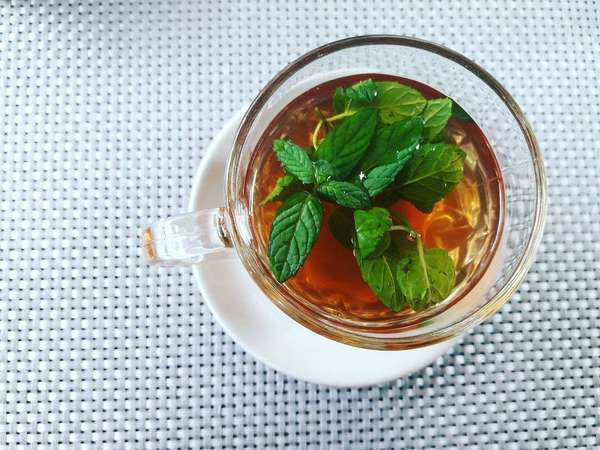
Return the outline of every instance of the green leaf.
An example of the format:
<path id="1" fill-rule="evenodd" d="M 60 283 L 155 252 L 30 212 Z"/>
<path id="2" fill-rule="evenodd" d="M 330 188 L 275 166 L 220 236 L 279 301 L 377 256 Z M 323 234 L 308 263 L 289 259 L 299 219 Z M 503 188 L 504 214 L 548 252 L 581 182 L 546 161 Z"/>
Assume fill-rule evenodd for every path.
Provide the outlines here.
<path id="1" fill-rule="evenodd" d="M 445 127 L 452 113 L 452 101 L 448 98 L 443 98 L 439 99 L 429 100 L 422 114 L 424 125 L 423 135 L 425 140 L 429 141 L 435 138 Z"/>
<path id="2" fill-rule="evenodd" d="M 335 114 L 351 111 L 356 111 L 362 108 L 373 106 L 377 107 L 381 123 L 390 124 L 402 119 L 417 116 L 422 112 L 426 104 L 426 99 L 416 90 L 400 83 L 392 81 L 373 82 L 369 79 L 355 84 L 349 88 L 337 88 L 333 96 L 333 109 Z"/>
<path id="3" fill-rule="evenodd" d="M 313 164 L 309 156 L 303 149 L 292 142 L 287 140 L 278 139 L 274 141 L 273 146 L 277 159 L 280 161 L 286 172 L 297 177 L 303 184 L 311 184 L 315 181 Z"/>
<path id="4" fill-rule="evenodd" d="M 322 184 L 324 183 L 336 175 L 336 171 L 328 161 L 318 160 L 313 162 L 315 176 L 315 180 L 317 184 Z"/>
<path id="5" fill-rule="evenodd" d="M 354 226 L 353 210 L 347 208 L 339 207 L 333 211 L 329 217 L 328 222 L 329 227 L 332 234 L 337 241 L 349 250 L 353 250 Z"/>
<path id="6" fill-rule="evenodd" d="M 378 257 L 382 255 L 390 246 L 392 242 L 392 241 L 391 237 L 392 233 L 386 233 L 375 250 L 370 257 L 371 258 Z"/>
<path id="7" fill-rule="evenodd" d="M 337 114 L 347 111 L 356 110 L 362 107 L 371 105 L 374 101 L 377 95 L 377 89 L 374 82 L 370 79 L 368 79 L 357 83 L 348 88 L 337 88 L 333 97 L 333 102 L 334 112 Z"/>
<path id="8" fill-rule="evenodd" d="M 343 122 L 328 133 L 317 149 L 316 153 L 318 159 L 328 161 L 337 172 L 340 177 L 345 177 L 351 173 L 354 168 L 362 158 L 368 148 L 374 133 L 377 122 L 377 112 L 373 109 L 364 109 L 345 119 Z"/>
<path id="9" fill-rule="evenodd" d="M 367 258 L 374 253 L 387 235 L 392 224 L 392 220 L 389 211 L 383 208 L 375 207 L 365 211 L 360 210 L 354 211 L 354 218 L 357 242 L 357 246 L 362 258 Z"/>
<path id="10" fill-rule="evenodd" d="M 453 190 L 463 177 L 464 162 L 466 155 L 457 145 L 441 143 L 439 144 L 426 144 L 416 151 L 398 176 L 398 181 L 392 192 L 393 196 L 403 198 L 414 204 L 419 209 L 424 212 L 430 212 L 437 201 L 443 198 Z"/>
<path id="11" fill-rule="evenodd" d="M 407 158 L 401 162 L 397 162 L 377 167 L 371 170 L 363 180 L 363 184 L 370 197 L 374 197 L 380 193 L 395 181 L 396 176 L 406 163 Z"/>
<path id="12" fill-rule="evenodd" d="M 372 104 L 375 99 L 377 95 L 377 89 L 374 82 L 370 79 L 369 79 L 358 82 L 349 88 L 344 89 L 345 97 L 351 101 L 351 107 L 360 106 L 366 106 Z"/>
<path id="13" fill-rule="evenodd" d="M 452 117 L 453 117 L 463 122 L 472 122 L 473 120 L 469 114 L 457 103 L 454 100 L 452 103 Z"/>
<path id="14" fill-rule="evenodd" d="M 402 292 L 411 308 L 418 312 L 443 300 L 448 297 L 454 287 L 456 275 L 453 261 L 447 252 L 438 248 L 426 249 L 418 242 L 417 249 L 413 247 L 404 252 L 397 269 L 397 278 Z"/>
<path id="15" fill-rule="evenodd" d="M 423 110 L 426 104 L 426 99 L 416 90 L 400 83 L 391 81 L 374 82 L 378 92 L 376 103 L 379 111 L 380 121 L 385 124 L 390 124 L 402 119 L 419 115 Z"/>
<path id="16" fill-rule="evenodd" d="M 341 206 L 355 209 L 360 208 L 365 208 L 370 206 L 370 201 L 367 192 L 359 186 L 350 182 L 330 180 L 318 187 L 318 192 L 329 198 Z"/>
<path id="17" fill-rule="evenodd" d="M 365 156 L 358 166 L 359 170 L 365 173 L 369 170 L 375 167 L 392 163 L 404 158 L 408 159 L 416 147 L 420 140 L 423 132 L 423 121 L 421 117 L 415 117 L 401 120 L 389 126 L 383 127 L 377 131 L 372 147 Z"/>
<path id="18" fill-rule="evenodd" d="M 305 261 L 319 234 L 323 215 L 323 209 L 320 200 L 315 196 L 306 192 L 299 192 L 288 198 L 278 209 L 272 224 L 269 241 L 268 255 L 272 271 L 278 281 L 283 282 L 296 274 Z"/>
<path id="19" fill-rule="evenodd" d="M 405 307 L 405 300 L 397 280 L 397 273 L 399 268 L 400 258 L 399 252 L 394 246 L 390 246 L 386 251 L 377 257 L 369 258 L 365 258 L 361 256 L 360 251 L 356 251 L 356 258 L 363 279 L 368 285 L 382 303 L 394 311 L 399 311 Z"/>
<path id="20" fill-rule="evenodd" d="M 295 176 L 289 174 L 285 174 L 278 179 L 274 187 L 268 195 L 261 201 L 260 205 L 264 205 L 272 201 L 284 200 L 291 195 L 303 189 L 302 184 Z"/>

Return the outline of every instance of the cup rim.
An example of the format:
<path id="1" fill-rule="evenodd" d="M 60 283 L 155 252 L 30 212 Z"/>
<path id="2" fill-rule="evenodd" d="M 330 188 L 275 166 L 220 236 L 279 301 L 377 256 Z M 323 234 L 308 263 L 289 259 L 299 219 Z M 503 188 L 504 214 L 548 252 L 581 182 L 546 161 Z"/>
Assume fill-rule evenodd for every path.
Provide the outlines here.
<path id="1" fill-rule="evenodd" d="M 534 224 L 525 249 L 510 277 L 499 292 L 492 298 L 460 320 L 436 330 L 417 336 L 388 338 L 371 336 L 355 336 L 331 326 L 326 326 L 326 330 L 314 319 L 310 318 L 287 302 L 268 296 L 285 314 L 316 332 L 338 341 L 360 347 L 384 350 L 393 350 L 414 348 L 432 344 L 458 336 L 490 317 L 504 305 L 519 287 L 533 262 L 543 234 L 546 211 L 546 180 L 542 154 L 532 128 L 518 104 L 505 88 L 486 70 L 468 58 L 455 51 L 441 45 L 417 38 L 393 35 L 363 35 L 334 41 L 311 50 L 290 63 L 278 72 L 260 91 L 248 108 L 241 121 L 235 137 L 233 148 L 227 167 L 226 186 L 226 211 L 233 243 L 246 269 L 257 283 L 262 275 L 251 259 L 259 259 L 256 250 L 246 246 L 242 239 L 242 226 L 240 219 L 245 215 L 236 213 L 236 205 L 235 192 L 238 187 L 239 174 L 242 151 L 250 127 L 259 112 L 275 91 L 300 68 L 324 56 L 347 48 L 371 45 L 391 45 L 415 48 L 428 51 L 460 65 L 476 76 L 491 88 L 494 93 L 501 99 L 517 122 L 529 149 L 535 176 L 536 192 Z"/>

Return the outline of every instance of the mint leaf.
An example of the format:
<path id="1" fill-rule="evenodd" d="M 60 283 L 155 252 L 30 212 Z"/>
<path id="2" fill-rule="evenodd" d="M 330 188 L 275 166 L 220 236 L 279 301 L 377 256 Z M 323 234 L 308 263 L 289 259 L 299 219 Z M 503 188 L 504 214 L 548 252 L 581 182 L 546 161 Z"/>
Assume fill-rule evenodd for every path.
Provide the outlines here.
<path id="1" fill-rule="evenodd" d="M 348 88 L 337 88 L 333 96 L 333 109 L 335 114 L 352 111 L 356 111 L 366 107 L 375 106 L 378 110 L 380 121 L 385 124 L 390 124 L 402 119 L 419 115 L 423 110 L 426 104 L 426 99 L 416 90 L 400 83 L 392 81 L 373 82 L 369 79 L 360 82 Z"/>
<path id="2" fill-rule="evenodd" d="M 424 125 L 423 135 L 425 140 L 429 141 L 435 138 L 445 127 L 452 113 L 452 101 L 448 98 L 443 98 L 439 99 L 429 100 L 422 114 Z"/>
<path id="3" fill-rule="evenodd" d="M 315 178 L 316 184 L 322 184 L 324 183 L 336 175 L 336 171 L 328 161 L 318 160 L 313 162 Z"/>
<path id="4" fill-rule="evenodd" d="M 377 122 L 377 112 L 373 109 L 364 109 L 347 118 L 343 122 L 328 133 L 325 138 L 318 147 L 316 153 L 318 159 L 328 161 L 337 172 L 339 176 L 343 178 L 350 174 L 352 170 L 362 158 L 368 148 L 374 133 Z"/>
<path id="5" fill-rule="evenodd" d="M 395 181 L 395 178 L 398 173 L 403 167 L 408 159 L 407 157 L 405 160 L 377 167 L 371 170 L 363 180 L 363 184 L 370 197 L 374 197 L 380 193 Z"/>
<path id="6" fill-rule="evenodd" d="M 391 81 L 374 82 L 378 92 L 376 104 L 378 108 L 379 112 L 380 121 L 385 124 L 390 124 L 402 119 L 419 115 L 423 110 L 426 104 L 426 99 L 416 90 L 400 83 Z"/>
<path id="7" fill-rule="evenodd" d="M 454 100 L 452 103 L 452 117 L 453 117 L 463 122 L 472 122 L 473 120 L 469 114 L 457 103 Z"/>
<path id="8" fill-rule="evenodd" d="M 368 194 L 359 186 L 353 183 L 342 181 L 331 180 L 326 182 L 318 187 L 318 192 L 329 198 L 341 206 L 355 209 L 362 208 L 370 207 L 370 202 Z"/>
<path id="9" fill-rule="evenodd" d="M 391 235 L 391 233 L 386 233 L 383 238 L 375 249 L 375 250 L 369 258 L 373 258 L 381 256 L 390 246 L 392 242 Z"/>
<path id="10" fill-rule="evenodd" d="M 419 117 L 405 119 L 383 128 L 377 132 L 372 148 L 359 165 L 361 173 L 366 173 L 363 183 L 370 197 L 374 197 L 382 192 L 395 181 L 395 177 L 406 164 L 416 149 L 421 137 L 423 129 L 423 120 Z"/>
<path id="11" fill-rule="evenodd" d="M 377 95 L 377 89 L 374 82 L 370 79 L 369 79 L 358 82 L 349 88 L 343 89 L 344 95 L 351 107 L 367 106 L 373 103 Z"/>
<path id="12" fill-rule="evenodd" d="M 370 79 L 368 79 L 357 83 L 348 88 L 337 88 L 333 97 L 333 102 L 334 112 L 337 114 L 347 111 L 356 110 L 362 107 L 371 105 L 374 101 L 377 95 L 377 89 L 374 82 Z"/>
<path id="13" fill-rule="evenodd" d="M 329 227 L 332 234 L 337 241 L 349 250 L 353 250 L 354 225 L 353 210 L 338 206 L 331 214 L 328 220 Z"/>
<path id="14" fill-rule="evenodd" d="M 283 200 L 293 194 L 302 190 L 302 184 L 294 175 L 285 174 L 278 179 L 274 187 L 266 197 L 261 201 L 260 205 L 264 205 L 272 201 Z"/>
<path id="15" fill-rule="evenodd" d="M 454 286 L 456 275 L 453 261 L 447 252 L 438 248 L 427 249 L 423 248 L 421 242 L 417 241 L 417 248 L 410 248 L 402 256 L 397 269 L 397 280 L 402 292 L 411 308 L 418 312 L 447 298 Z"/>
<path id="16" fill-rule="evenodd" d="M 303 184 L 311 184 L 315 181 L 313 164 L 309 156 L 303 149 L 292 142 L 287 140 L 278 139 L 274 141 L 273 146 L 276 156 L 284 168 L 286 172 L 298 178 Z"/>
<path id="17" fill-rule="evenodd" d="M 434 204 L 451 192 L 463 177 L 464 162 L 466 155 L 457 145 L 441 143 L 439 144 L 426 144 L 416 151 L 398 176 L 398 181 L 392 191 L 392 198 L 404 198 L 412 203 L 423 212 L 431 212 Z"/>
<path id="18" fill-rule="evenodd" d="M 391 125 L 382 128 L 377 131 L 372 147 L 367 153 L 359 165 L 359 170 L 365 173 L 372 168 L 394 162 L 406 157 L 408 159 L 418 144 L 421 138 L 423 130 L 423 120 L 419 117 L 408 118 L 401 120 Z M 397 152 L 403 152 L 401 156 Z"/>
<path id="19" fill-rule="evenodd" d="M 367 258 L 374 253 L 387 235 L 392 224 L 392 220 L 390 214 L 385 208 L 375 207 L 366 211 L 358 210 L 354 212 L 354 218 L 357 242 L 357 247 L 361 254 L 362 258 Z"/>
<path id="20" fill-rule="evenodd" d="M 272 271 L 278 281 L 282 283 L 296 274 L 305 261 L 319 234 L 322 220 L 323 212 L 322 204 L 318 198 L 307 192 L 299 192 L 286 199 L 277 211 L 271 227 L 269 242 L 268 255 Z"/>
<path id="21" fill-rule="evenodd" d="M 360 269 L 363 280 L 364 280 L 382 303 L 394 311 L 400 311 L 405 305 L 405 299 L 397 280 L 397 274 L 399 269 L 400 257 L 399 251 L 392 245 L 385 252 L 376 257 L 370 258 L 366 258 L 361 255 L 360 251 L 356 251 L 356 259 Z"/>

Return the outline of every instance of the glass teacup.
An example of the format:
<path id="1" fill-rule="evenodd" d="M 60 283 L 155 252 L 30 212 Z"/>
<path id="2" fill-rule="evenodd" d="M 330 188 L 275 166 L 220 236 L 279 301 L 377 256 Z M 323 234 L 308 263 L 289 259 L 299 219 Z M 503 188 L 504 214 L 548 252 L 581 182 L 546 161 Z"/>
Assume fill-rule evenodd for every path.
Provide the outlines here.
<path id="1" fill-rule="evenodd" d="M 258 286 L 281 310 L 301 324 L 324 336 L 348 344 L 365 348 L 395 350 L 419 347 L 455 337 L 491 316 L 507 301 L 519 286 L 532 262 L 542 234 L 545 212 L 545 178 L 541 154 L 530 126 L 510 94 L 486 71 L 460 54 L 435 44 L 411 38 L 392 36 L 362 36 L 334 42 L 310 51 L 279 72 L 263 89 L 249 107 L 238 128 L 226 173 L 226 205 L 220 208 L 193 212 L 160 221 L 145 229 L 143 246 L 149 263 L 166 266 L 197 264 L 208 254 L 221 252 L 228 247 L 234 247 L 244 266 Z M 273 118 L 296 96 L 325 81 L 357 73 L 378 73 L 395 75 L 416 80 L 431 86 L 459 103 L 479 125 L 492 145 L 504 179 L 505 199 L 500 213 L 499 231 L 480 263 L 480 269 L 458 286 L 447 300 L 422 312 L 402 314 L 383 321 L 357 320 L 330 313 L 306 301 L 297 293 L 276 281 L 271 272 L 264 249 L 258 243 L 252 229 L 252 195 L 247 176 L 257 142 Z"/>

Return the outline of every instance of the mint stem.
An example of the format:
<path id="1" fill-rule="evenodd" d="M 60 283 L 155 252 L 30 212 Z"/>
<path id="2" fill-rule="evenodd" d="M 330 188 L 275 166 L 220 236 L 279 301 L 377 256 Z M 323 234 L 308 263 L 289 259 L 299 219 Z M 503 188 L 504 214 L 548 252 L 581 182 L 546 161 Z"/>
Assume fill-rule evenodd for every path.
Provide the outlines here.
<path id="1" fill-rule="evenodd" d="M 420 239 L 420 235 L 411 225 L 405 217 L 401 214 L 391 209 L 388 210 L 394 219 L 401 223 L 401 225 L 395 225 L 390 228 L 390 231 L 396 230 L 400 231 L 404 231 L 408 233 L 414 239 Z"/>
<path id="2" fill-rule="evenodd" d="M 318 108 L 314 109 L 319 112 L 316 114 L 321 114 L 322 118 L 318 122 L 312 135 L 312 145 L 316 150 L 318 146 L 318 136 L 322 127 L 325 122 L 330 129 L 332 127 L 331 123 L 350 116 L 354 115 L 356 111 L 346 111 L 342 113 L 332 116 L 328 118 L 324 117 Z"/>
<path id="3" fill-rule="evenodd" d="M 394 225 L 389 228 L 389 231 L 402 231 L 406 232 L 412 236 L 410 237 L 416 238 L 418 234 L 411 228 L 406 226 L 400 225 Z"/>
<path id="4" fill-rule="evenodd" d="M 425 257 L 423 245 L 420 235 L 417 234 L 417 240 L 416 238 L 417 245 L 417 249 L 419 257 L 419 262 L 422 268 L 424 277 L 426 284 L 428 294 L 430 299 L 432 298 L 431 285 L 428 273 Z"/>
<path id="5" fill-rule="evenodd" d="M 323 120 L 319 120 L 315 129 L 312 135 L 312 144 L 315 150 L 317 150 L 318 146 L 318 136 L 320 131 L 323 124 Z"/>
<path id="6" fill-rule="evenodd" d="M 324 123 L 329 130 L 333 129 L 332 128 L 332 126 L 329 120 L 325 117 L 320 109 L 321 108 L 315 107 L 315 112 L 320 121 L 324 122 Z"/>
<path id="7" fill-rule="evenodd" d="M 354 115 L 356 111 L 346 111 L 333 116 L 332 116 L 326 119 L 330 122 L 333 122 L 350 116 Z"/>

